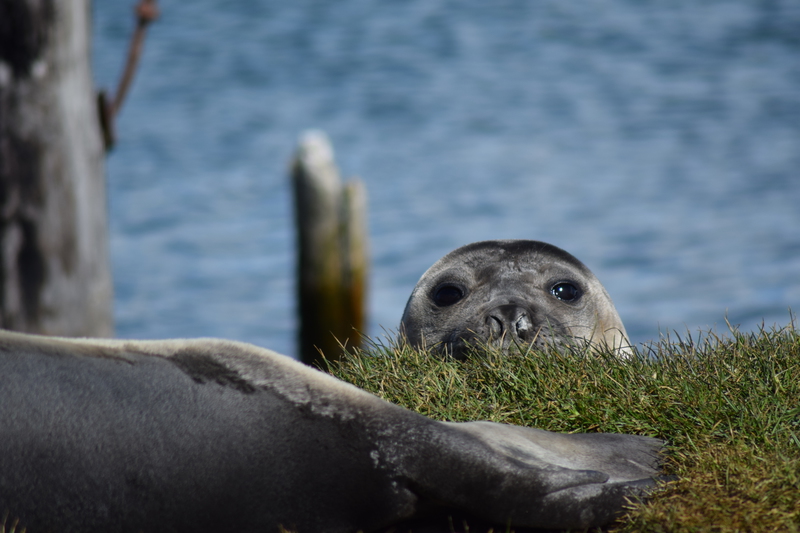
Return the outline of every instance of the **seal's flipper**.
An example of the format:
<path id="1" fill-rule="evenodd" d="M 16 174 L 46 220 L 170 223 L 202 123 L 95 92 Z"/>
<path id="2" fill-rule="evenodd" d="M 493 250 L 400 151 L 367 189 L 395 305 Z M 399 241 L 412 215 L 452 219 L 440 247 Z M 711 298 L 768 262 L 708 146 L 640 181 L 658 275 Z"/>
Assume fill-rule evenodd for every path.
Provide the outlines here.
<path id="1" fill-rule="evenodd" d="M 412 465 L 411 484 L 422 498 L 432 499 L 444 505 L 465 510 L 479 518 L 497 524 L 513 524 L 517 526 L 563 528 L 586 528 L 606 524 L 621 513 L 629 500 L 641 498 L 655 483 L 652 479 L 658 475 L 659 452 L 664 443 L 657 439 L 630 435 L 594 434 L 561 434 L 534 429 L 487 422 L 441 423 L 440 432 L 427 442 L 435 442 L 437 456 L 430 462 L 417 458 Z M 437 465 L 448 465 L 445 470 Z"/>
<path id="2" fill-rule="evenodd" d="M 658 475 L 660 462 L 659 453 L 665 442 L 654 438 L 632 435 L 596 433 L 563 434 L 538 429 L 479 421 L 451 425 L 476 436 L 497 451 L 517 460 L 538 462 L 574 470 L 594 470 L 603 472 L 608 475 L 608 482 L 633 481 Z"/>

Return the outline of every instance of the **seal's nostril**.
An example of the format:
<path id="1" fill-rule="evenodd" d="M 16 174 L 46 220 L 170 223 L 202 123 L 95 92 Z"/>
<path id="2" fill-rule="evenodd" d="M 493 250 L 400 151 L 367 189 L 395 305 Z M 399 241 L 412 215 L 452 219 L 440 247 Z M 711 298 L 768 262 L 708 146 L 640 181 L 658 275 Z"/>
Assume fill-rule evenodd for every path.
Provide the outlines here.
<path id="1" fill-rule="evenodd" d="M 532 323 L 527 313 L 523 313 L 518 319 L 515 325 L 516 331 L 519 338 L 524 339 L 529 333 L 532 329 Z"/>
<path id="2" fill-rule="evenodd" d="M 504 331 L 503 322 L 498 318 L 494 316 L 489 316 L 486 320 L 487 325 L 489 329 L 489 336 L 493 338 L 498 338 L 503 335 Z"/>

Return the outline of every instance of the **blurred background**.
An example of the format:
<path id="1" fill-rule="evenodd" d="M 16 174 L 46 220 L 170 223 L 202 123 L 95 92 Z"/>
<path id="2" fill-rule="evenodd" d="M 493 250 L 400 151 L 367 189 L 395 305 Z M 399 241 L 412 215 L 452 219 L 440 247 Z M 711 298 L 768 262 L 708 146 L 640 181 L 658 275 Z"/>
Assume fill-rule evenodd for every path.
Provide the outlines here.
<path id="1" fill-rule="evenodd" d="M 107 162 L 117 336 L 128 338 L 220 336 L 295 354 L 294 235 L 288 166 L 301 132 L 314 127 L 329 133 L 343 177 L 359 175 L 368 187 L 372 261 L 369 334 L 378 337 L 395 332 L 410 291 L 424 271 L 443 254 L 472 241 L 503 238 L 541 239 L 568 250 L 591 268 L 608 289 L 634 342 L 645 342 L 669 331 L 726 330 L 725 319 L 745 330 L 790 322 L 789 308 L 800 306 L 800 0 L 634 1 L 627 0 L 462 2 L 429 0 L 379 1 L 241 0 L 237 2 L 161 0 L 161 18 L 151 26 L 137 78 L 117 124 L 118 144 Z M 94 74 L 98 87 L 115 87 L 133 26 L 133 1 L 94 2 Z"/>

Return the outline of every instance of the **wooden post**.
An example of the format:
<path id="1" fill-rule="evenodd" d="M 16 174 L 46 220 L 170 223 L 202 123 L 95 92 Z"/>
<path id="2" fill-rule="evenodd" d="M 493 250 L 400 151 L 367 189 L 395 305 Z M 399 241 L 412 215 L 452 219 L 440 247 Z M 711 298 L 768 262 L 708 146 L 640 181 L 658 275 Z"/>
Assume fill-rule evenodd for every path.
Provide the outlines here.
<path id="1" fill-rule="evenodd" d="M 349 346 L 357 347 L 361 345 L 361 334 L 365 331 L 368 315 L 366 306 L 368 290 L 369 258 L 367 222 L 366 218 L 367 206 L 367 195 L 366 188 L 361 180 L 353 179 L 344 185 L 343 193 L 342 226 L 343 269 L 342 277 L 344 325 L 349 328 Z"/>
<path id="2" fill-rule="evenodd" d="M 360 345 L 360 332 L 364 330 L 367 267 L 366 252 L 365 208 L 366 198 L 362 185 L 356 183 L 343 190 L 339 172 L 335 164 L 333 150 L 325 134 L 317 131 L 304 133 L 292 164 L 292 179 L 294 191 L 297 234 L 297 288 L 300 323 L 298 341 L 299 359 L 307 364 L 325 366 L 325 359 L 336 360 L 341 354 L 341 344 L 349 346 Z"/>
<path id="3" fill-rule="evenodd" d="M 112 287 L 108 254 L 104 152 L 90 69 L 90 6 L 88 0 L 6 0 L 0 3 L 0 327 L 44 334 L 78 336 L 113 336 Z"/>

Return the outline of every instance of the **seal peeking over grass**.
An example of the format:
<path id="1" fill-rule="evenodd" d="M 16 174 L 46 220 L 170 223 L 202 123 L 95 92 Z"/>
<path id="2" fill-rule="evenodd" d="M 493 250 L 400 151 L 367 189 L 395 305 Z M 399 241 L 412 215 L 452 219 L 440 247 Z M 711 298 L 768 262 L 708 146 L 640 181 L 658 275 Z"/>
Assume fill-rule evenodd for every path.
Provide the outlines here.
<path id="1" fill-rule="evenodd" d="M 533 350 L 535 356 L 489 348 L 486 353 L 461 362 L 414 349 L 405 343 L 377 342 L 364 353 L 344 358 L 333 366 L 333 374 L 390 401 L 437 420 L 484 420 L 539 428 L 560 433 L 600 432 L 640 434 L 669 439 L 665 470 L 678 478 L 613 524 L 611 531 L 629 533 L 648 531 L 746 531 L 751 532 L 798 531 L 800 523 L 800 334 L 793 321 L 789 327 L 751 332 L 734 329 L 724 335 L 704 332 L 665 333 L 626 360 L 606 351 L 591 350 L 586 345 L 577 350 Z M 470 532 L 487 533 L 472 519 L 467 520 Z M 462 521 L 454 515 L 450 522 L 460 529 Z M 505 525 L 494 528 L 495 533 L 507 531 Z"/>
<path id="2" fill-rule="evenodd" d="M 0 331 L 0 513 L 21 530 L 75 532 L 160 532 L 277 531 L 281 527 L 300 533 L 376 531 L 440 508 L 461 510 L 493 524 L 554 528 L 585 528 L 607 524 L 623 511 L 629 497 L 637 497 L 654 485 L 662 441 L 647 437 L 617 434 L 565 434 L 490 422 L 448 423 L 427 418 L 276 353 L 249 344 L 211 339 L 147 341 L 51 338 Z"/>
<path id="3" fill-rule="evenodd" d="M 618 355 L 626 357 L 631 353 L 624 326 L 606 290 L 590 270 L 575 257 L 563 250 L 547 243 L 529 240 L 496 240 L 478 242 L 461 247 L 443 257 L 425 272 L 413 290 L 401 319 L 400 333 L 411 345 L 420 348 L 433 347 L 458 359 L 465 359 L 470 349 L 485 343 L 507 351 L 512 345 L 522 349 L 587 342 L 617 351 Z"/>

